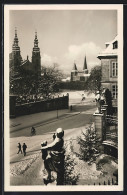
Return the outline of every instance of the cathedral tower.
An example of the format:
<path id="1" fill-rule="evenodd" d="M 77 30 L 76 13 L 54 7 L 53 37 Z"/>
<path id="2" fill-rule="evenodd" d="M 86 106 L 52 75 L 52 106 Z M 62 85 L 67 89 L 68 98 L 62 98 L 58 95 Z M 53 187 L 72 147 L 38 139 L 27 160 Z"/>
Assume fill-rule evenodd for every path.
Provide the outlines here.
<path id="1" fill-rule="evenodd" d="M 14 41 L 12 47 L 12 52 L 9 57 L 10 68 L 11 67 L 15 68 L 13 69 L 15 70 L 20 67 L 20 66 L 22 62 L 22 58 L 20 52 L 20 48 L 18 44 L 19 40 L 18 42 L 17 31 L 17 29 L 15 29 L 15 34 Z"/>
<path id="2" fill-rule="evenodd" d="M 77 77 L 78 71 L 75 61 L 73 67 L 73 68 L 71 72 L 71 81 L 75 81 L 75 80 L 76 75 Z"/>
<path id="3" fill-rule="evenodd" d="M 37 32 L 35 32 L 34 47 L 33 46 L 32 57 L 32 64 L 33 68 L 32 68 L 35 74 L 40 75 L 41 73 L 41 63 L 40 48 L 38 46 Z"/>
<path id="4" fill-rule="evenodd" d="M 85 55 L 84 63 L 83 70 L 85 74 L 88 74 L 87 64 L 86 57 Z"/>

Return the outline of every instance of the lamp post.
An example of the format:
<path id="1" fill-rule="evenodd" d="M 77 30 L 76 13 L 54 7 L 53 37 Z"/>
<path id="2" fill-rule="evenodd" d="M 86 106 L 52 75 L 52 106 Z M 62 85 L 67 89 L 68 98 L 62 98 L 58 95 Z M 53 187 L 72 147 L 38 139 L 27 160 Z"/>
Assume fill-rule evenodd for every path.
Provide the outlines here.
<path id="1" fill-rule="evenodd" d="M 58 113 L 59 101 L 59 96 L 58 94 L 58 98 L 57 107 L 57 119 L 58 117 Z"/>
<path id="2" fill-rule="evenodd" d="M 58 117 L 58 104 L 57 106 L 57 119 Z"/>

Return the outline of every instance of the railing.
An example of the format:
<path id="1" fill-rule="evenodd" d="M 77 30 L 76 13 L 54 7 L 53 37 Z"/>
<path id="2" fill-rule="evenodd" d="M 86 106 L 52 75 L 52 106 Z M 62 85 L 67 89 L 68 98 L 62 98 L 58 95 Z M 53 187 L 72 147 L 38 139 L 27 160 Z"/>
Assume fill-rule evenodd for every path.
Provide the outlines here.
<path id="1" fill-rule="evenodd" d="M 113 125 L 117 126 L 118 124 L 118 118 L 116 116 L 106 115 L 105 121 L 106 119 L 105 123 L 106 121 L 106 125 L 112 126 Z"/>
<path id="2" fill-rule="evenodd" d="M 97 183 L 95 183 L 92 185 L 118 185 L 117 178 L 116 181 L 113 177 L 112 179 L 109 179 L 109 180 Z M 91 184 L 87 184 L 90 185 L 91 185 Z"/>
<path id="3" fill-rule="evenodd" d="M 105 119 L 106 129 L 105 134 L 106 132 L 105 136 L 105 140 L 109 140 L 114 142 L 117 143 L 118 141 L 118 120 L 116 116 L 114 116 L 106 115 Z"/>

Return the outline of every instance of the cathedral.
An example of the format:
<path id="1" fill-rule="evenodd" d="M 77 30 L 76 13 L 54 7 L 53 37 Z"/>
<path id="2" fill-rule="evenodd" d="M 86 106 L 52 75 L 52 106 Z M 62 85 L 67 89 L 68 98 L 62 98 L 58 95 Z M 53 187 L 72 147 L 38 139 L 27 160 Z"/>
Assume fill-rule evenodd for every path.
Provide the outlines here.
<path id="1" fill-rule="evenodd" d="M 89 79 L 90 74 L 88 72 L 87 66 L 86 55 L 84 61 L 83 70 L 82 71 L 78 71 L 76 64 L 75 62 L 73 68 L 72 70 L 71 73 L 71 81 L 87 81 L 88 77 Z"/>
<path id="2" fill-rule="evenodd" d="M 16 71 L 18 69 L 20 69 L 31 72 L 32 74 L 41 75 L 41 63 L 40 48 L 38 47 L 38 43 L 37 32 L 35 32 L 34 46 L 32 52 L 32 62 L 30 62 L 28 57 L 27 55 L 27 59 L 23 61 L 22 58 L 19 45 L 18 44 L 19 40 L 18 42 L 17 30 L 15 30 L 15 34 L 14 41 L 12 47 L 12 51 L 9 56 L 9 65 L 11 69 L 12 67 L 13 71 Z"/>

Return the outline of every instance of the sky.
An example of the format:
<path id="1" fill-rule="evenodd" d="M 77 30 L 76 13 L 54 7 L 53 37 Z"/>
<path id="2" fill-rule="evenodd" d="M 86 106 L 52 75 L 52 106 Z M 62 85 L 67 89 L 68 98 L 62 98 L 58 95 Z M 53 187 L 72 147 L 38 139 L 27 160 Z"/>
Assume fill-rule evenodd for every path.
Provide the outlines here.
<path id="1" fill-rule="evenodd" d="M 34 45 L 35 31 L 37 31 L 38 40 L 41 53 L 41 65 L 49 66 L 55 63 L 59 64 L 59 68 L 66 73 L 70 73 L 73 67 L 74 61 L 76 63 L 78 70 L 82 70 L 85 56 L 86 54 L 87 63 L 89 71 L 93 66 L 100 64 L 100 60 L 97 59 L 98 54 L 105 48 L 105 42 L 108 42 L 114 39 L 117 34 L 117 10 L 11 10 L 9 13 L 9 52 L 13 51 L 12 50 L 12 46 L 14 38 L 15 28 L 16 26 L 18 36 L 21 53 L 23 60 L 27 58 L 28 54 L 30 62 L 32 55 L 32 50 Z"/>

